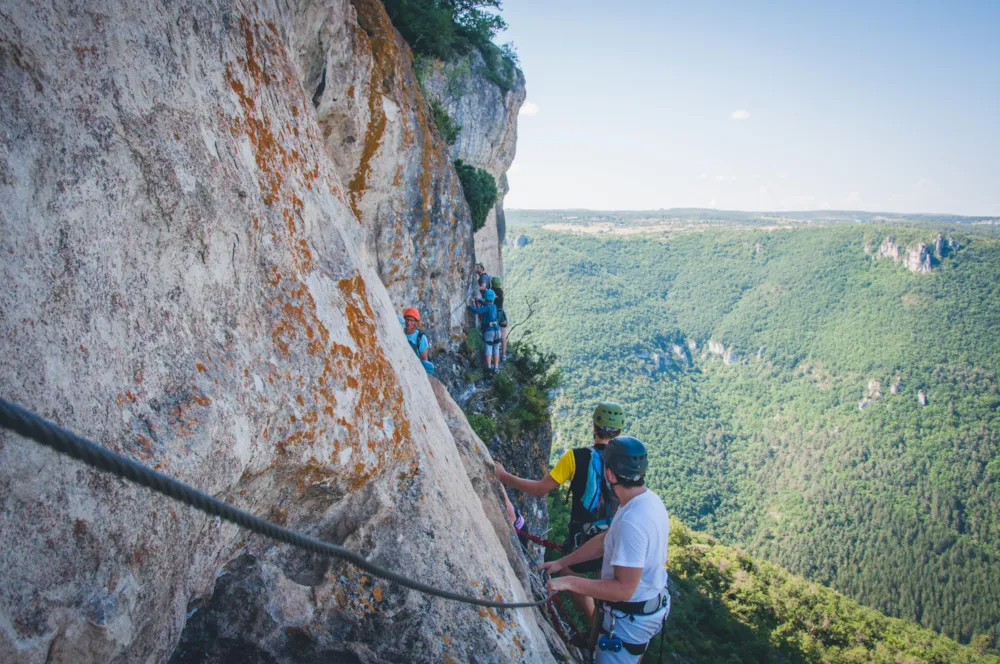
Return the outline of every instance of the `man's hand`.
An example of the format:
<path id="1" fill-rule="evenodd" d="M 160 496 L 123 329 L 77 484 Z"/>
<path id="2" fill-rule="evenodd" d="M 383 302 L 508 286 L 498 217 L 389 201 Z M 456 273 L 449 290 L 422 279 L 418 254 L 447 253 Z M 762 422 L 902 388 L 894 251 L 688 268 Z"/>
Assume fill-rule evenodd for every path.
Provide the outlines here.
<path id="1" fill-rule="evenodd" d="M 571 589 L 570 585 L 574 582 L 572 577 L 559 577 L 557 578 L 550 578 L 547 585 L 548 593 L 553 593 L 561 591 L 567 591 Z"/>
<path id="2" fill-rule="evenodd" d="M 543 571 L 548 572 L 549 575 L 552 576 L 561 572 L 563 568 L 561 560 L 546 562 L 539 566 L 539 571 L 542 572 Z"/>
<path id="3" fill-rule="evenodd" d="M 507 472 L 503 465 L 499 461 L 494 461 L 495 467 L 495 471 L 498 477 L 502 482 L 503 476 L 507 474 Z"/>

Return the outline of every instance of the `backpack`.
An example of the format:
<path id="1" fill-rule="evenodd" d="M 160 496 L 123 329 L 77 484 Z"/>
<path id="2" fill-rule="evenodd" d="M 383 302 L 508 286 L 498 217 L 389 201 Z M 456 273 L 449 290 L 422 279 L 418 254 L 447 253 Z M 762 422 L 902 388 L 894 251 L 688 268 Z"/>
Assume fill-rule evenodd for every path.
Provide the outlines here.
<path id="1" fill-rule="evenodd" d="M 419 359 L 420 357 L 420 350 L 421 342 L 425 335 L 419 330 L 417 330 L 416 335 L 416 342 L 411 342 L 407 336 L 407 340 L 409 344 L 416 354 Z"/>
<path id="2" fill-rule="evenodd" d="M 570 485 L 572 497 L 570 524 L 570 538 L 579 540 L 573 543 L 574 548 L 587 540 L 609 528 L 613 515 L 617 508 L 614 497 L 604 481 L 604 467 L 602 455 L 599 449 L 591 447 L 573 449 L 576 471 Z"/>

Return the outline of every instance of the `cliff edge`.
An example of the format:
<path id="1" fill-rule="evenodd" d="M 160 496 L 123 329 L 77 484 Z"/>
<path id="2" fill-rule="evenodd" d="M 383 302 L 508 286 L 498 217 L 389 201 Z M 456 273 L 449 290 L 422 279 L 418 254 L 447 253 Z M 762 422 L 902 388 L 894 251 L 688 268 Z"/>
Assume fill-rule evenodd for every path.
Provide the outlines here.
<path id="1" fill-rule="evenodd" d="M 490 504 L 490 474 L 471 473 L 470 440 L 455 442 L 461 418 L 446 408 L 400 333 L 395 312 L 403 301 L 432 302 L 434 333 L 461 329 L 449 309 L 471 258 L 471 230 L 445 150 L 434 144 L 407 69 L 408 54 L 377 2 L 306 1 L 283 5 L 185 1 L 153 5 L 133 0 L 73 0 L 45 7 L 5 1 L 0 24 L 0 269 L 6 286 L 0 294 L 0 393 L 88 437 L 260 516 L 362 552 L 368 559 L 445 588 L 512 600 L 527 599 L 525 570 Z M 230 661 L 253 656 L 275 662 L 553 661 L 560 648 L 537 611 L 487 611 L 388 586 L 352 568 L 281 547 L 4 433 L 0 435 L 0 539 L 5 542 L 5 582 L 0 589 L 0 660 L 24 662 Z"/>

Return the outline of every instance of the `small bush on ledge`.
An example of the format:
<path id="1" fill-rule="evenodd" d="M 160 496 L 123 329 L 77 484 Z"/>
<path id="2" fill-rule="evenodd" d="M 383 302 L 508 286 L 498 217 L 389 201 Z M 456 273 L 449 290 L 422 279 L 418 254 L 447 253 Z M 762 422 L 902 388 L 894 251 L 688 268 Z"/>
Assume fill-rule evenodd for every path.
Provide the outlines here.
<path id="1" fill-rule="evenodd" d="M 461 160 L 456 160 L 454 164 L 461 183 L 464 195 L 470 209 L 474 233 L 483 227 L 489 212 L 497 201 L 498 193 L 496 182 L 492 175 L 483 169 L 465 163 Z"/>
<path id="2" fill-rule="evenodd" d="M 442 139 L 449 145 L 454 145 L 463 126 L 453 120 L 441 103 L 436 99 L 431 101 L 432 118 Z"/>

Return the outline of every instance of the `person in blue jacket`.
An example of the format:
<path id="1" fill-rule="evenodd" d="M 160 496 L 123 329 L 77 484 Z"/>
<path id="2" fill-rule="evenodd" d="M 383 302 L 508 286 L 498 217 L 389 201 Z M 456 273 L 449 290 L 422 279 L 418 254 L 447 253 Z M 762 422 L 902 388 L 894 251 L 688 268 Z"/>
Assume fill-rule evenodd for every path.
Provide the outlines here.
<path id="1" fill-rule="evenodd" d="M 492 289 L 486 289 L 484 295 L 485 303 L 480 306 L 474 306 L 471 299 L 467 300 L 467 309 L 480 317 L 480 327 L 485 345 L 484 349 L 487 371 L 494 373 L 499 369 L 500 355 L 500 349 L 502 338 L 501 330 L 498 321 L 498 312 L 495 304 L 496 294 Z"/>

